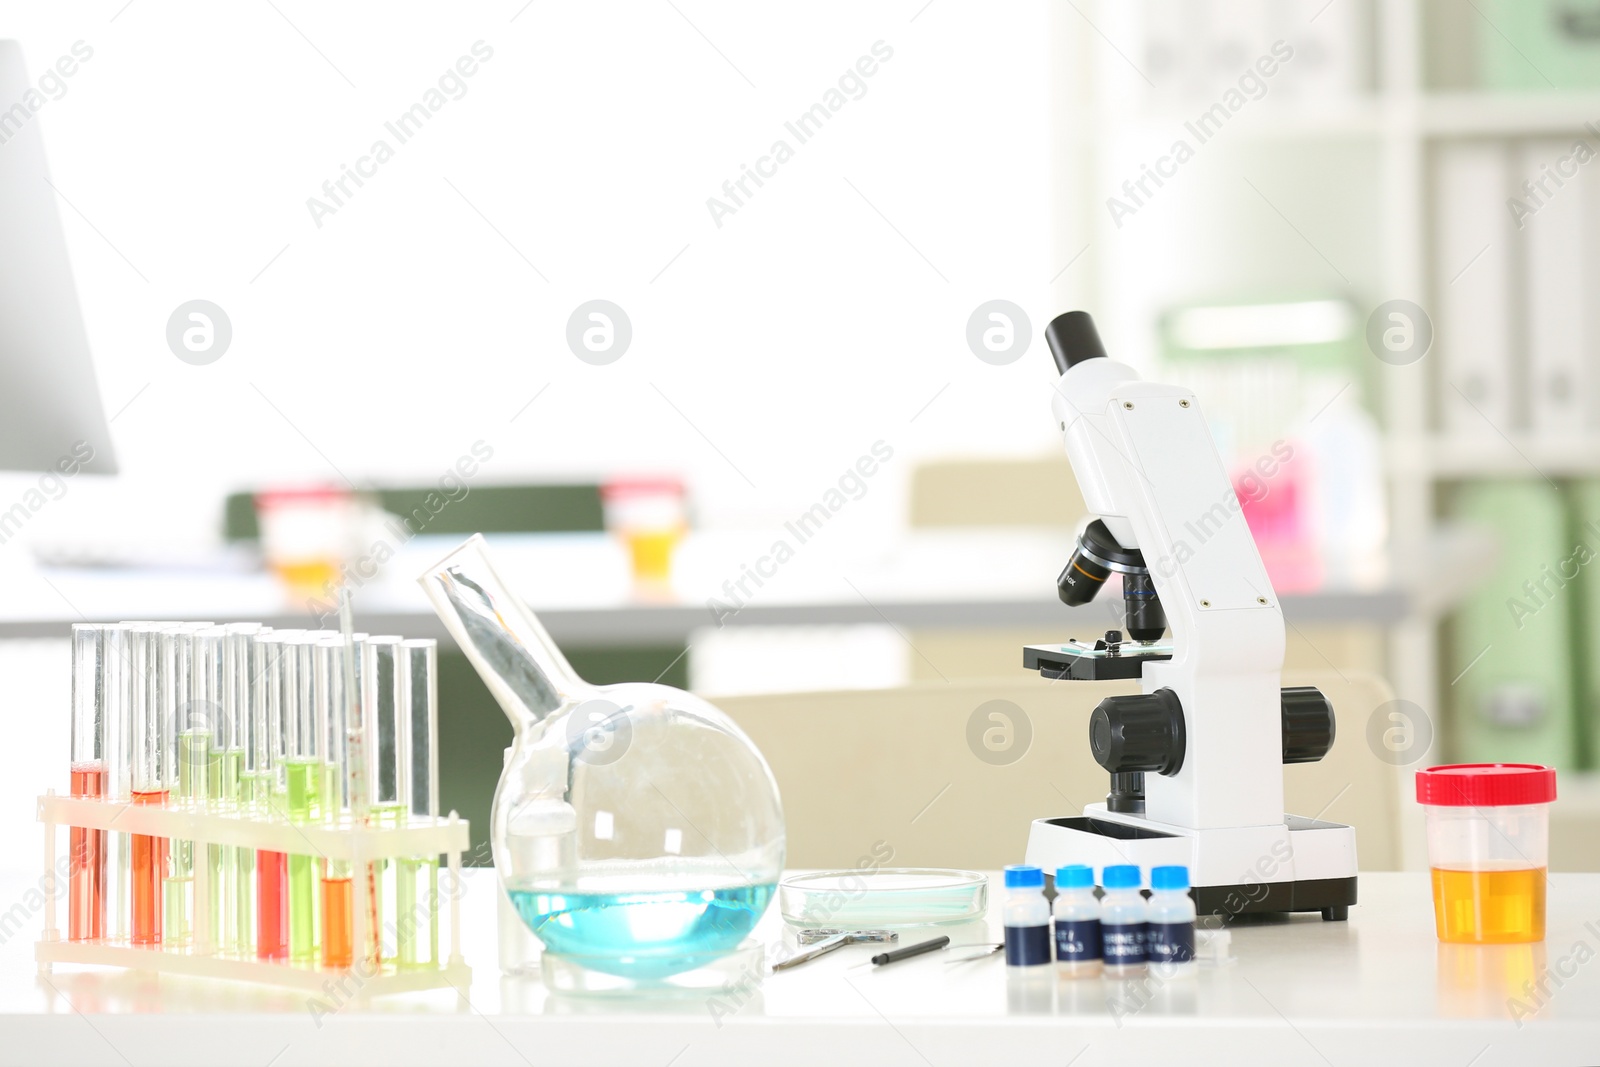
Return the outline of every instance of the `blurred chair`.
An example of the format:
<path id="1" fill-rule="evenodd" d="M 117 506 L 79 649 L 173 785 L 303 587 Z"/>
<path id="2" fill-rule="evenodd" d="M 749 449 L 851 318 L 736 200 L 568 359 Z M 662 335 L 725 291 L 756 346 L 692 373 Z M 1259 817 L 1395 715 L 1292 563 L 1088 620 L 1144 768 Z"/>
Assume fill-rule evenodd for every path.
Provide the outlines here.
<path id="1" fill-rule="evenodd" d="M 854 867 L 881 840 L 894 848 L 893 865 L 993 869 L 1022 861 L 1032 819 L 1078 814 L 1084 804 L 1103 801 L 1109 780 L 1088 751 L 1087 726 L 1090 710 L 1107 695 L 1138 691 L 1128 683 L 1051 682 L 1026 678 L 916 685 L 899 689 L 720 697 L 717 702 L 761 748 L 775 773 L 785 805 L 790 868 Z M 1335 746 L 1322 762 L 1284 767 L 1287 812 L 1355 825 L 1361 870 L 1399 868 L 1399 772 L 1368 750 L 1364 726 L 1373 709 L 1393 698 L 1387 685 L 1372 675 L 1286 674 L 1283 685 L 1317 685 L 1334 704 L 1338 726 Z M 1002 766 L 980 760 L 969 745 L 970 724 L 978 708 L 994 700 L 1019 707 L 1032 729 L 1027 749 L 1016 762 Z"/>
<path id="2" fill-rule="evenodd" d="M 984 459 L 938 461 L 919 464 L 912 473 L 910 493 L 910 524 L 913 528 L 961 526 L 1036 526 L 1070 528 L 1088 512 L 1065 454 L 1035 459 Z"/>
<path id="3" fill-rule="evenodd" d="M 1063 566 L 1070 552 L 1075 526 L 1088 512 L 1069 462 L 1064 455 L 1029 459 L 940 460 L 921 464 L 911 474 L 910 525 L 915 528 L 1019 526 L 1060 529 Z M 909 639 L 920 655 L 908 653 L 911 679 L 916 682 L 1004 677 L 1021 666 L 1021 646 L 1073 635 L 1006 629 L 942 629 L 914 631 Z M 1288 629 L 1285 670 L 1353 670 L 1380 673 L 1385 669 L 1385 635 L 1380 627 L 1355 625 L 1303 625 Z M 1055 575 L 1040 574 L 1041 589 L 1048 589 Z"/>

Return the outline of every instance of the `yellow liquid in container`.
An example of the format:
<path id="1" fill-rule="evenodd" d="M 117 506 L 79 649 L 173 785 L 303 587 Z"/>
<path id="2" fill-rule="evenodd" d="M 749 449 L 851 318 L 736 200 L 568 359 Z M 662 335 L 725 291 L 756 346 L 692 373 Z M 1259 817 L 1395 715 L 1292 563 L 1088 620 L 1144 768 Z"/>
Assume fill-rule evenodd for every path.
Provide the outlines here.
<path id="1" fill-rule="evenodd" d="M 272 560 L 270 567 L 295 596 L 309 596 L 325 594 L 331 588 L 337 587 L 341 579 L 340 562 L 333 558 L 316 559 Z"/>
<path id="2" fill-rule="evenodd" d="M 1438 939 L 1445 942 L 1475 944 L 1496 944 L 1538 942 L 1545 939 L 1547 868 L 1479 870 L 1444 869 L 1435 867 L 1432 871 L 1432 887 Z"/>
<path id="3" fill-rule="evenodd" d="M 672 557 L 676 547 L 683 536 L 682 528 L 660 529 L 627 529 L 623 531 L 623 538 L 630 551 L 634 577 L 638 580 L 648 582 L 665 582 L 670 578 Z"/>

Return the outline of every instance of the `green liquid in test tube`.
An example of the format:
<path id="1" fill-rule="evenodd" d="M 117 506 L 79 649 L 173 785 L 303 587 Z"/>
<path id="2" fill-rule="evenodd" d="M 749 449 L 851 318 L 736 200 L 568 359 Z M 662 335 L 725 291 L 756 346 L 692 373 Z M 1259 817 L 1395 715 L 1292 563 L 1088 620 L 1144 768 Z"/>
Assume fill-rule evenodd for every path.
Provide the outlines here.
<path id="1" fill-rule="evenodd" d="M 237 815 L 247 810 L 246 755 L 252 677 L 250 659 L 251 640 L 263 629 L 259 624 L 245 623 L 224 626 L 217 680 L 218 725 L 212 736 L 211 799 L 215 810 Z M 209 850 L 213 873 L 211 905 L 214 944 L 227 953 L 249 954 L 254 948 L 254 850 L 211 844 Z"/>
<path id="2" fill-rule="evenodd" d="M 286 805 L 289 822 L 301 826 L 321 821 L 326 801 L 323 795 L 326 775 L 322 747 L 323 733 L 318 728 L 314 681 L 315 635 L 299 633 L 284 642 L 280 661 L 287 751 L 284 767 Z M 295 961 L 314 961 L 318 946 L 318 884 L 321 861 L 312 855 L 293 853 L 288 857 L 289 905 L 289 957 Z"/>
<path id="3" fill-rule="evenodd" d="M 216 721 L 215 705 L 212 699 L 213 673 L 220 652 L 222 630 L 209 625 L 187 624 L 174 633 L 165 635 L 171 642 L 172 682 L 164 699 L 176 728 L 175 793 L 179 804 L 195 810 L 207 810 L 210 799 L 210 760 L 211 738 Z M 174 838 L 172 842 L 171 871 L 165 887 L 165 942 L 174 945 L 189 943 L 193 937 L 195 841 Z"/>

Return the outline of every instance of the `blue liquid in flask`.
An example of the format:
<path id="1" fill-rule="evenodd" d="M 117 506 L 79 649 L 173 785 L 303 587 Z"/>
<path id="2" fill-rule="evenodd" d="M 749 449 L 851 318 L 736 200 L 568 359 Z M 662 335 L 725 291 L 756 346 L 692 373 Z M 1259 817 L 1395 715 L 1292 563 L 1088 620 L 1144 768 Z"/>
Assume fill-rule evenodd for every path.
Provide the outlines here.
<path id="1" fill-rule="evenodd" d="M 774 882 L 703 889 L 669 889 L 628 892 L 598 892 L 535 890 L 508 887 L 509 898 L 524 922 L 552 954 L 563 956 L 590 970 L 633 979 L 660 979 L 705 966 L 733 951 L 752 931 L 774 895 Z"/>

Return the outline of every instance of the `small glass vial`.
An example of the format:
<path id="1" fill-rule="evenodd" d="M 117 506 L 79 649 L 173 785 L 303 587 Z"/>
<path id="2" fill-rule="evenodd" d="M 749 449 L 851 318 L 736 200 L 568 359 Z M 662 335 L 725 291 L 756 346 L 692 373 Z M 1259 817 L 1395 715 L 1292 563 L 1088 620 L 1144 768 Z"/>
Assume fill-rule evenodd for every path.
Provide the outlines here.
<path id="1" fill-rule="evenodd" d="M 1063 978 L 1098 978 L 1102 972 L 1102 942 L 1099 904 L 1094 894 L 1093 870 L 1085 864 L 1059 867 L 1056 872 L 1056 896 L 1053 906 L 1055 952 L 1058 975 Z"/>
<path id="2" fill-rule="evenodd" d="M 1051 942 L 1051 908 L 1043 894 L 1044 878 L 1042 869 L 1033 866 L 1013 865 L 1005 868 L 1005 899 L 1003 907 L 1004 938 L 1007 967 L 1030 973 L 1035 968 L 1048 968 L 1052 961 Z"/>
<path id="3" fill-rule="evenodd" d="M 1189 877 L 1187 867 L 1179 865 L 1154 867 L 1151 872 L 1152 895 L 1147 905 L 1147 920 L 1145 946 L 1151 972 L 1162 978 L 1174 978 L 1192 975 L 1197 967 L 1195 952 L 1195 932 L 1196 906 L 1189 894 Z"/>
<path id="4" fill-rule="evenodd" d="M 1104 868 L 1102 878 L 1104 893 L 1100 905 L 1105 976 L 1112 978 L 1134 977 L 1144 974 L 1146 969 L 1145 938 L 1147 915 L 1146 904 L 1140 892 L 1141 875 L 1138 867 L 1133 865 L 1112 865 Z"/>

